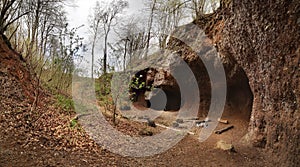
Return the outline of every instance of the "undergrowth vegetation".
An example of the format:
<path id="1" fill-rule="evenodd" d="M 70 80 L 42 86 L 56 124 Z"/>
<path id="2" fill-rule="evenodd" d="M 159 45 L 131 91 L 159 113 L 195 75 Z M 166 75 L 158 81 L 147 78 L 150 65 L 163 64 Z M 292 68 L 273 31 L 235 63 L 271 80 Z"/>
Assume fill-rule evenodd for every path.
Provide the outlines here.
<path id="1" fill-rule="evenodd" d="M 56 103 L 57 105 L 66 111 L 70 112 L 73 111 L 74 111 L 74 101 L 69 97 L 65 96 L 61 94 L 57 94 L 56 96 L 55 94 L 56 101 L 57 99 Z"/>
<path id="2" fill-rule="evenodd" d="M 114 73 L 108 73 L 101 76 L 97 79 L 95 81 L 95 87 L 96 97 L 100 106 L 104 107 L 105 111 L 105 112 L 110 111 L 113 109 L 114 103 L 111 92 L 111 82 L 113 74 Z"/>

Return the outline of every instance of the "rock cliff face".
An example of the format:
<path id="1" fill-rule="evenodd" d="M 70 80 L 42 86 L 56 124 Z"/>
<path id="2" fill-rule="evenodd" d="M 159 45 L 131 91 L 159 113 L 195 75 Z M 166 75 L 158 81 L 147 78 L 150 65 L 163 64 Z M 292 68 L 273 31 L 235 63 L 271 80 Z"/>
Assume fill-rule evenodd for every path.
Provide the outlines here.
<path id="1" fill-rule="evenodd" d="M 222 60 L 225 69 L 227 81 L 227 97 L 226 108 L 224 115 L 240 114 L 245 118 L 250 119 L 248 136 L 251 144 L 257 147 L 266 148 L 279 155 L 278 162 L 284 165 L 291 166 L 297 166 L 300 159 L 300 127 L 299 122 L 300 113 L 299 109 L 300 105 L 300 4 L 298 0 L 287 1 L 278 1 L 272 0 L 267 3 L 257 0 L 249 0 L 245 1 L 222 1 L 221 8 L 213 14 L 204 16 L 195 20 L 193 24 L 183 26 L 178 28 L 173 34 L 175 36 L 180 36 L 186 39 L 194 40 L 192 45 L 199 45 L 200 51 L 194 50 L 184 42 L 175 38 L 171 38 L 168 45 L 169 49 L 177 53 L 191 68 L 197 80 L 201 94 L 199 112 L 199 116 L 206 114 L 210 103 L 211 89 L 209 78 L 205 67 L 197 54 L 206 54 L 205 46 L 196 39 L 199 38 L 199 28 L 204 30 L 206 34 L 210 39 L 210 43 L 215 46 Z M 176 85 L 176 81 L 172 77 L 168 77 L 172 69 L 163 67 L 155 77 L 154 82 L 155 87 L 168 87 L 168 85 Z M 175 92 L 180 92 L 179 88 L 173 86 Z M 195 23 L 198 28 L 192 28 Z"/>
<path id="2" fill-rule="evenodd" d="M 223 116 L 238 115 L 249 121 L 252 107 L 253 96 L 249 85 L 249 81 L 243 69 L 239 66 L 235 60 L 221 53 L 222 60 L 225 70 L 227 83 L 212 83 L 206 67 L 210 63 L 215 66 L 214 62 L 219 53 L 217 53 L 216 49 L 212 42 L 204 32 L 205 27 L 203 24 L 199 25 L 192 23 L 180 27 L 174 31 L 168 44 L 168 48 L 164 51 L 150 56 L 143 64 L 138 63 L 137 69 L 142 69 L 144 70 L 136 70 L 135 78 L 142 76 L 140 82 L 146 83 L 143 87 L 138 90 L 131 89 L 131 92 L 135 92 L 136 100 L 145 105 L 144 99 L 145 99 L 144 93 L 151 90 L 147 90 L 146 87 L 152 87 L 161 89 L 167 95 L 167 103 L 164 109 L 168 111 L 175 111 L 184 108 L 188 109 L 199 104 L 198 117 L 206 117 L 208 113 L 211 101 L 211 93 L 212 91 L 211 84 L 227 84 L 227 99 Z M 188 97 L 182 98 L 182 87 L 178 85 L 178 81 L 182 82 L 185 87 L 194 87 L 191 83 L 192 78 L 195 77 L 200 95 L 199 100 L 196 105 L 192 93 L 197 90 L 188 93 Z M 186 71 L 186 68 L 189 68 L 193 74 L 189 76 L 181 71 Z M 142 67 L 154 67 L 150 65 L 154 65 L 155 69 L 151 68 L 143 69 Z M 206 65 L 202 61 L 206 61 Z"/>
<path id="3" fill-rule="evenodd" d="M 300 147 L 300 128 L 299 121 L 300 113 L 299 109 L 300 105 L 300 8 L 300 2 L 296 0 L 290 1 L 278 1 L 272 0 L 267 3 L 256 0 L 250 1 L 234 1 L 226 10 L 228 14 L 224 18 L 225 23 L 224 27 L 220 32 L 220 39 L 217 44 L 220 51 L 233 59 L 242 67 L 249 79 L 250 86 L 254 96 L 253 106 L 250 124 L 249 133 L 255 146 L 266 148 L 270 148 L 280 154 L 279 162 L 285 162 L 289 165 L 299 163 Z"/>
<path id="4" fill-rule="evenodd" d="M 211 15 L 207 15 L 200 20 L 197 20 L 193 23 L 180 27 L 172 33 L 175 38 L 171 38 L 168 46 L 170 50 L 174 50 L 190 67 L 197 81 L 200 94 L 200 104 L 198 116 L 206 116 L 211 102 L 212 84 L 225 84 L 223 83 L 213 83 L 208 73 L 207 65 L 211 62 L 216 66 L 216 62 L 215 57 L 219 56 L 222 64 L 225 71 L 227 92 L 225 110 L 222 116 L 238 115 L 245 119 L 249 120 L 251 112 L 253 99 L 252 91 L 250 87 L 248 78 L 245 72 L 232 56 L 228 56 L 228 52 L 218 52 L 218 47 L 217 42 L 220 38 L 221 26 L 225 22 L 220 17 L 219 12 Z M 179 66 L 172 64 L 170 69 L 166 69 L 166 71 L 171 71 L 175 69 Z M 154 84 L 159 85 L 155 81 Z M 216 69 L 217 67 L 211 67 Z M 190 103 L 188 101 L 184 103 Z"/>
<path id="5" fill-rule="evenodd" d="M 252 145 L 264 148 L 268 148 L 276 153 L 280 154 L 278 161 L 286 165 L 294 165 L 299 163 L 300 147 L 300 127 L 299 123 L 300 111 L 299 112 L 300 99 L 300 2 L 295 0 L 293 1 L 274 1 L 266 3 L 259 1 L 235 1 L 231 3 L 227 3 L 219 10 L 215 13 L 196 20 L 195 23 L 206 32 L 216 46 L 222 58 L 226 73 L 228 93 L 227 94 L 227 104 L 234 102 L 241 107 L 250 101 L 253 92 L 253 103 L 248 136 L 249 134 Z M 192 56 L 186 52 L 185 46 L 178 41 L 175 40 L 170 42 L 170 48 L 181 48 L 184 58 L 193 69 L 196 76 L 203 71 L 200 64 L 195 64 L 195 60 L 185 58 Z M 244 107 L 251 109 L 252 103 Z"/>

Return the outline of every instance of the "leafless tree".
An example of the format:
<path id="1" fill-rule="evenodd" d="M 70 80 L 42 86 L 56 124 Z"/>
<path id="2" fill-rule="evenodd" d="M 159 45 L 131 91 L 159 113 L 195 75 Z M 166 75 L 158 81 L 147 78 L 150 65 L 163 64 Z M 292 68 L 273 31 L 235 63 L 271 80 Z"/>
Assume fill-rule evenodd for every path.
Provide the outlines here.
<path id="1" fill-rule="evenodd" d="M 159 1 L 156 8 L 154 12 L 155 12 L 156 29 L 160 48 L 163 49 L 166 47 L 167 42 L 167 38 L 170 32 L 171 32 L 178 26 L 180 21 L 186 17 L 184 14 L 184 4 L 186 3 L 180 0 L 170 0 L 168 1 Z"/>
<path id="2" fill-rule="evenodd" d="M 29 13 L 29 11 L 23 12 L 22 12 L 18 9 L 23 5 L 22 0 L 1 0 L 0 3 L 0 33 L 3 34 L 7 30 L 9 26 L 19 19 L 25 15 Z"/>
<path id="3" fill-rule="evenodd" d="M 220 0 L 190 0 L 190 5 L 186 6 L 190 9 L 191 9 L 192 13 L 195 18 L 198 18 L 204 15 L 204 14 L 212 12 L 216 10 L 220 5 Z"/>
<path id="4" fill-rule="evenodd" d="M 98 3 L 99 5 L 94 9 L 95 11 L 95 15 L 99 20 L 101 24 L 103 32 L 104 40 L 104 46 L 103 55 L 104 53 L 103 60 L 103 73 L 107 73 L 107 67 L 108 47 L 108 38 L 111 32 L 113 26 L 115 26 L 117 22 L 116 21 L 117 18 L 120 13 L 127 7 L 128 7 L 128 2 L 124 0 L 114 0 L 107 4 L 103 3 L 105 2 Z"/>
<path id="5" fill-rule="evenodd" d="M 92 40 L 91 57 L 92 55 L 91 77 L 94 78 L 94 66 L 95 50 L 97 42 L 98 39 L 100 34 L 99 30 L 101 25 L 101 17 L 99 17 L 99 10 L 101 7 L 99 2 L 96 2 L 96 6 L 94 8 L 92 15 L 89 16 L 89 27 L 91 32 Z"/>
<path id="6" fill-rule="evenodd" d="M 148 24 L 147 39 L 145 56 L 147 58 L 149 50 L 151 37 L 152 37 L 151 34 L 153 23 L 154 17 L 154 13 L 156 6 L 157 0 L 150 0 L 150 4 L 148 1 L 149 4 L 150 12 Z"/>
<path id="7" fill-rule="evenodd" d="M 147 44 L 147 32 L 146 28 L 147 28 L 144 24 L 140 24 L 142 21 L 142 19 L 135 17 L 131 17 L 129 18 L 128 18 L 116 28 L 115 33 L 117 34 L 118 38 L 117 42 L 113 45 L 112 44 L 111 48 L 115 54 L 116 55 L 123 55 L 122 60 L 123 70 L 125 70 L 128 63 L 130 64 L 133 57 L 136 56 L 135 58 L 140 58 L 142 52 L 145 48 Z"/>

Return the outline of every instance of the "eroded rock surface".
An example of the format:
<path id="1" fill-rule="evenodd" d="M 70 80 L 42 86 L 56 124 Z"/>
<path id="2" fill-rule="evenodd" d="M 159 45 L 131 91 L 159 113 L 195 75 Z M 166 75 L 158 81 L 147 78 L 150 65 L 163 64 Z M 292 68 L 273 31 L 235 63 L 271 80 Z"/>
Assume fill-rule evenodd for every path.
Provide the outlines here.
<path id="1" fill-rule="evenodd" d="M 292 1 L 271 1 L 267 4 L 260 1 L 251 1 L 246 2 L 236 1 L 227 9 L 228 13 L 225 20 L 226 23 L 220 34 L 221 38 L 218 44 L 220 52 L 224 52 L 237 61 L 237 62 L 244 70 L 249 79 L 249 82 L 254 95 L 254 99 L 250 125 L 250 132 L 252 139 L 254 145 L 266 148 L 270 148 L 274 151 L 280 154 L 279 162 L 292 166 L 299 163 L 300 147 L 300 130 L 299 119 L 300 115 L 299 111 L 300 97 L 300 86 L 299 82 L 300 74 L 300 26 L 297 20 L 300 15 L 300 2 L 296 0 Z"/>
<path id="2" fill-rule="evenodd" d="M 239 113 L 250 120 L 249 131 L 248 135 L 252 144 L 258 147 L 267 148 L 279 155 L 278 162 L 284 165 L 292 166 L 299 163 L 300 157 L 300 129 L 299 120 L 300 114 L 299 110 L 300 100 L 300 26 L 299 22 L 300 12 L 300 2 L 296 0 L 290 1 L 271 1 L 266 3 L 257 0 L 253 1 L 222 1 L 221 9 L 210 15 L 206 15 L 194 21 L 194 23 L 180 27 L 172 35 L 188 40 L 184 41 L 175 38 L 171 38 L 167 47 L 178 55 L 189 65 L 195 76 L 201 93 L 199 112 L 199 116 L 207 114 L 210 101 L 211 84 L 205 67 L 198 55 L 204 55 L 204 58 L 210 58 L 208 46 L 215 46 L 225 68 L 228 89 L 226 107 L 229 107 L 227 115 Z M 172 71 L 170 67 L 162 67 L 161 71 L 157 74 L 153 84 L 157 87 L 164 87 L 177 84 L 173 77 L 168 77 Z M 209 39 L 199 38 L 199 34 L 203 33 L 199 29 L 204 30 Z M 196 24 L 199 28 L 194 28 Z M 200 50 L 195 50 L 195 46 Z M 181 66 L 179 64 L 172 67 Z M 173 91 L 178 91 L 178 89 L 173 89 Z"/>

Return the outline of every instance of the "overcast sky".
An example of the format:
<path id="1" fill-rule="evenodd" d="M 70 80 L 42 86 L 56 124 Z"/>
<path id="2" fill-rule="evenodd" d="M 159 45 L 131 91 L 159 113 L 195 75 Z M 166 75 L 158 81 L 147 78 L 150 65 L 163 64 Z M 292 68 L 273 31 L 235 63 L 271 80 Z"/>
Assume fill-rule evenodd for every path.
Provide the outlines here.
<path id="1" fill-rule="evenodd" d="M 80 32 L 81 34 L 85 34 L 87 30 L 88 26 L 88 21 L 87 23 L 88 17 L 92 12 L 92 9 L 95 5 L 98 0 L 74 0 L 74 6 L 70 6 L 66 7 L 66 10 L 68 14 L 68 19 L 70 27 L 77 27 L 82 25 L 83 24 L 86 26 L 82 28 L 81 27 Z M 126 9 L 125 13 L 129 15 L 134 14 L 138 14 L 138 12 L 142 10 L 144 5 L 143 4 L 143 0 L 128 0 L 129 4 L 129 8 L 127 9 Z M 105 0 L 105 2 L 108 2 L 112 0 L 110 0 Z"/>
<path id="2" fill-rule="evenodd" d="M 70 0 L 73 1 L 72 5 L 67 5 L 65 9 L 66 10 L 69 24 L 69 28 L 80 27 L 78 26 L 84 25 L 84 27 L 83 27 L 78 30 L 78 34 L 85 39 L 84 41 L 85 45 L 89 43 L 88 39 L 89 39 L 88 31 L 89 33 L 88 26 L 89 28 L 88 22 L 88 18 L 91 13 L 92 15 L 92 10 L 95 5 L 97 1 L 98 0 Z M 129 8 L 124 11 L 124 14 L 129 15 L 141 15 L 141 10 L 143 9 L 144 5 L 143 0 L 128 0 L 129 4 Z M 79 65 L 80 67 L 89 71 L 90 67 L 91 57 L 91 53 L 90 55 L 88 51 L 87 53 L 84 57 L 84 61 Z M 101 54 L 95 54 L 99 56 L 96 56 L 95 60 L 99 59 L 101 57 L 102 51 L 99 47 L 97 52 Z M 105 2 L 109 2 L 112 0 L 105 0 Z"/>

